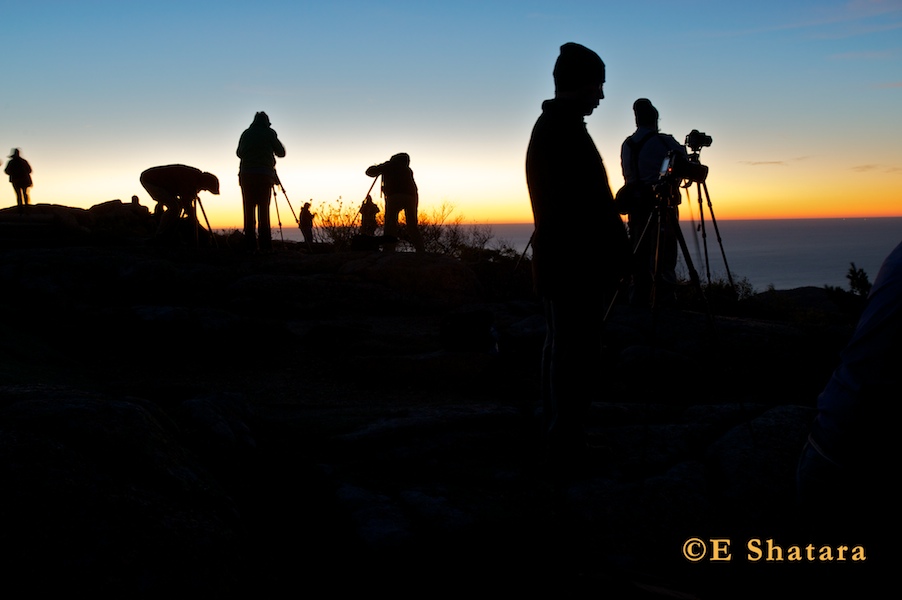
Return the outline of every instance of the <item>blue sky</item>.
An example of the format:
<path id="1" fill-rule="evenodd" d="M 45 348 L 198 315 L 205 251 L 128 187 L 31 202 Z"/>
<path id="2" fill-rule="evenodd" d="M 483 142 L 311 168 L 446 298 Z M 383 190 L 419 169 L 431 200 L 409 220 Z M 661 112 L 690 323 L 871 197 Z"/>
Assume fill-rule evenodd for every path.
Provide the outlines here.
<path id="1" fill-rule="evenodd" d="M 468 221 L 523 221 L 531 218 L 523 173 L 525 146 L 543 100 L 553 96 L 551 72 L 560 44 L 574 40 L 596 50 L 607 64 L 606 98 L 586 122 L 605 160 L 613 189 L 620 186 L 619 145 L 634 128 L 631 104 L 638 97 L 649 97 L 661 111 L 661 129 L 682 140 L 691 129 L 700 129 L 715 139 L 701 157 L 712 168 L 708 183 L 719 217 L 902 215 L 902 114 L 902 0 L 835 2 L 594 1 L 322 2 L 61 2 L 0 2 L 5 27 L 4 92 L 0 102 L 0 149 L 19 147 L 34 169 L 33 201 L 84 207 L 133 194 L 150 204 L 137 179 L 144 168 L 182 162 L 217 174 L 223 184 L 221 197 L 201 196 L 214 227 L 236 226 L 240 221 L 236 142 L 258 109 L 267 111 L 288 152 L 277 167 L 293 203 L 359 202 L 371 183 L 364 168 L 402 150 L 411 154 L 424 212 L 447 201 Z M 11 186 L 0 194 L 0 206 L 15 204 Z"/>

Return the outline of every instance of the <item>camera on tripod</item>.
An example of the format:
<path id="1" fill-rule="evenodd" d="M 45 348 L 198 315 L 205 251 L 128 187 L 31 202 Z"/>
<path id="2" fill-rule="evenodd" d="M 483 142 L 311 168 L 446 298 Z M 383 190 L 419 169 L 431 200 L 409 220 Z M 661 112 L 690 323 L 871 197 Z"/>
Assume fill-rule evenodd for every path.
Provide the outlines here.
<path id="1" fill-rule="evenodd" d="M 691 149 L 694 153 L 698 153 L 702 147 L 710 147 L 713 141 L 712 137 L 700 132 L 696 129 L 694 129 L 685 137 L 685 145 Z"/>
<path id="2" fill-rule="evenodd" d="M 697 155 L 691 155 L 687 157 L 675 151 L 670 151 L 663 161 L 659 176 L 660 181 L 677 181 L 687 180 L 694 183 L 701 183 L 705 181 L 708 173 L 708 167 L 699 162 Z"/>
<path id="3" fill-rule="evenodd" d="M 706 179 L 708 172 L 708 167 L 700 163 L 699 154 L 701 148 L 710 146 L 713 141 L 712 137 L 694 128 L 685 138 L 685 144 L 692 152 L 687 156 L 672 150 L 668 153 L 663 162 L 660 170 L 659 181 L 681 181 L 686 180 L 692 183 L 703 183 Z"/>

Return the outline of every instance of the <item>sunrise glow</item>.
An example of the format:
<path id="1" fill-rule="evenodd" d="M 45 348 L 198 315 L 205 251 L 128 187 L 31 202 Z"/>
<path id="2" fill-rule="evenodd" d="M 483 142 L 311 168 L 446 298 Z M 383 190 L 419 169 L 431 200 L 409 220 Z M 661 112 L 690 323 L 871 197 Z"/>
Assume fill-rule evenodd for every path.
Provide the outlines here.
<path id="1" fill-rule="evenodd" d="M 894 119 L 902 92 L 897 28 L 902 21 L 899 2 L 835 3 L 822 2 L 733 4 L 695 2 L 674 11 L 665 3 L 568 2 L 564 3 L 466 2 L 437 6 L 403 2 L 342 2 L 315 10 L 291 3 L 259 3 L 266 22 L 248 21 L 243 5 L 229 2 L 59 3 L 38 1 L 5 8 L 4 20 L 19 24 L 5 33 L 16 60 L 7 61 L 7 82 L 22 82 L 23 93 L 6 93 L 0 108 L 0 143 L 20 149 L 33 168 L 32 202 L 82 207 L 135 195 L 147 206 L 151 204 L 137 177 L 148 167 L 182 162 L 214 173 L 221 179 L 221 196 L 201 195 L 213 228 L 240 227 L 242 218 L 235 151 L 238 137 L 258 110 L 267 110 L 288 154 L 277 166 L 291 202 L 359 204 L 372 182 L 363 171 L 397 152 L 409 152 L 425 214 L 447 204 L 468 223 L 530 222 L 531 213 L 522 164 L 530 131 L 544 100 L 553 96 L 552 67 L 561 43 L 574 40 L 595 49 L 607 63 L 606 97 L 586 123 L 606 163 L 612 190 L 621 186 L 619 144 L 635 129 L 630 106 L 636 97 L 649 97 L 661 111 L 661 129 L 681 140 L 692 128 L 707 132 L 715 142 L 700 157 L 711 168 L 708 185 L 718 219 L 902 216 L 902 120 Z M 637 45 L 632 24 L 642 22 L 648 42 Z M 0 207 L 15 204 L 12 188 L 0 192 Z M 248 38 L 257 52 L 236 52 Z"/>

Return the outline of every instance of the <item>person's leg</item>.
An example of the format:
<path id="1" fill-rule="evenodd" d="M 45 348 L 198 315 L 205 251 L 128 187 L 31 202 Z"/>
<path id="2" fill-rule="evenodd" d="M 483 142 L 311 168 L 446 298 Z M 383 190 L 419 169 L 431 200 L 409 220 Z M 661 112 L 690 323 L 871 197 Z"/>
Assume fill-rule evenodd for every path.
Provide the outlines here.
<path id="1" fill-rule="evenodd" d="M 424 242 L 418 227 L 418 195 L 406 195 L 403 197 L 404 205 L 405 218 L 407 226 L 409 240 L 417 252 L 421 252 L 425 251 Z"/>
<path id="2" fill-rule="evenodd" d="M 253 195 L 252 182 L 248 180 L 246 176 L 239 176 L 239 184 L 241 189 L 244 218 L 244 227 L 245 245 L 246 249 L 251 251 L 255 250 L 257 246 L 256 229 L 256 207 L 254 203 Z"/>
<path id="3" fill-rule="evenodd" d="M 393 240 L 397 240 L 398 230 L 398 216 L 402 208 L 396 199 L 395 195 L 385 197 L 385 214 L 383 226 L 383 232 L 385 237 Z M 396 248 L 396 241 L 385 242 L 383 246 L 384 251 L 389 252 L 394 252 Z"/>
<path id="4" fill-rule="evenodd" d="M 263 174 L 245 174 L 238 176 L 241 187 L 245 213 L 245 233 L 248 249 L 253 250 L 257 248 L 257 241 L 261 250 L 268 250 L 272 247 L 269 209 L 273 188 L 272 176 Z M 255 223 L 256 216 L 256 236 L 254 235 Z"/>
<path id="5" fill-rule="evenodd" d="M 258 211 L 258 222 L 259 241 L 260 249 L 268 251 L 272 249 L 272 237 L 270 219 L 270 198 L 268 192 L 269 188 L 267 188 L 267 193 L 264 198 L 262 191 L 261 192 L 257 207 Z"/>
<path id="6" fill-rule="evenodd" d="M 176 225 L 179 215 L 179 202 L 177 197 L 168 190 L 162 187 L 142 181 L 141 182 L 151 198 L 157 202 L 158 207 L 161 207 L 162 214 L 160 215 L 156 234 L 159 236 L 170 233 Z"/>
<path id="7" fill-rule="evenodd" d="M 601 316 L 597 306 L 603 302 L 602 298 L 567 297 L 552 300 L 548 304 L 549 329 L 551 333 L 547 391 L 552 414 L 548 420 L 548 439 L 551 452 L 565 456 L 586 447 L 586 420 L 593 397 L 599 394 L 597 375 L 601 362 Z"/>

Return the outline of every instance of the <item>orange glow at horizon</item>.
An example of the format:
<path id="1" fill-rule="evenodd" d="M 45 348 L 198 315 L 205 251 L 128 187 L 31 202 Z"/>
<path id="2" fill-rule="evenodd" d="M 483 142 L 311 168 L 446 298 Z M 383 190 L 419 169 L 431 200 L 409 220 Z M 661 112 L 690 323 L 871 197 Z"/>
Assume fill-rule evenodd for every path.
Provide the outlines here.
<path id="1" fill-rule="evenodd" d="M 902 194 L 897 193 L 899 174 L 884 174 L 869 176 L 851 176 L 825 185 L 813 186 L 779 178 L 753 179 L 744 185 L 726 184 L 710 176 L 707 183 L 715 218 L 725 220 L 823 218 L 870 218 L 902 216 Z M 450 221 L 458 219 L 466 224 L 532 223 L 532 214 L 525 182 L 505 174 L 500 182 L 487 187 L 484 175 L 474 185 L 464 181 L 447 195 L 437 195 L 431 191 L 441 187 L 430 173 L 418 178 L 420 189 L 420 214 L 427 219 L 447 208 L 451 208 Z M 80 177 L 68 172 L 64 177 L 49 179 L 35 177 L 35 185 L 31 190 L 32 203 L 56 204 L 85 208 L 116 198 L 126 202 L 136 193 L 141 204 L 152 209 L 154 204 L 140 184 L 136 174 L 106 171 L 99 177 Z M 304 202 L 312 201 L 315 207 L 323 207 L 341 199 L 346 207 L 358 206 L 372 181 L 357 174 L 344 189 L 350 188 L 351 196 L 311 187 L 309 175 L 290 173 L 282 175 L 291 208 L 280 189 L 277 199 L 283 225 L 292 225 L 291 207 L 297 212 Z M 240 190 L 236 177 L 221 176 L 222 192 L 218 197 L 202 191 L 200 197 L 214 229 L 242 228 L 243 221 Z M 681 216 L 698 215 L 698 187 L 694 183 L 682 197 Z M 10 186 L 7 193 L 0 192 L 0 206 L 15 206 L 13 191 Z M 595 215 L 573 215 L 590 227 Z M 375 188 L 372 195 L 380 206 L 384 204 Z M 277 220 L 275 206 L 271 210 L 274 227 Z M 707 201 L 703 199 L 706 217 L 710 214 Z M 739 177 L 733 176 L 723 180 L 740 181 Z M 614 191 L 621 181 L 611 181 Z"/>

